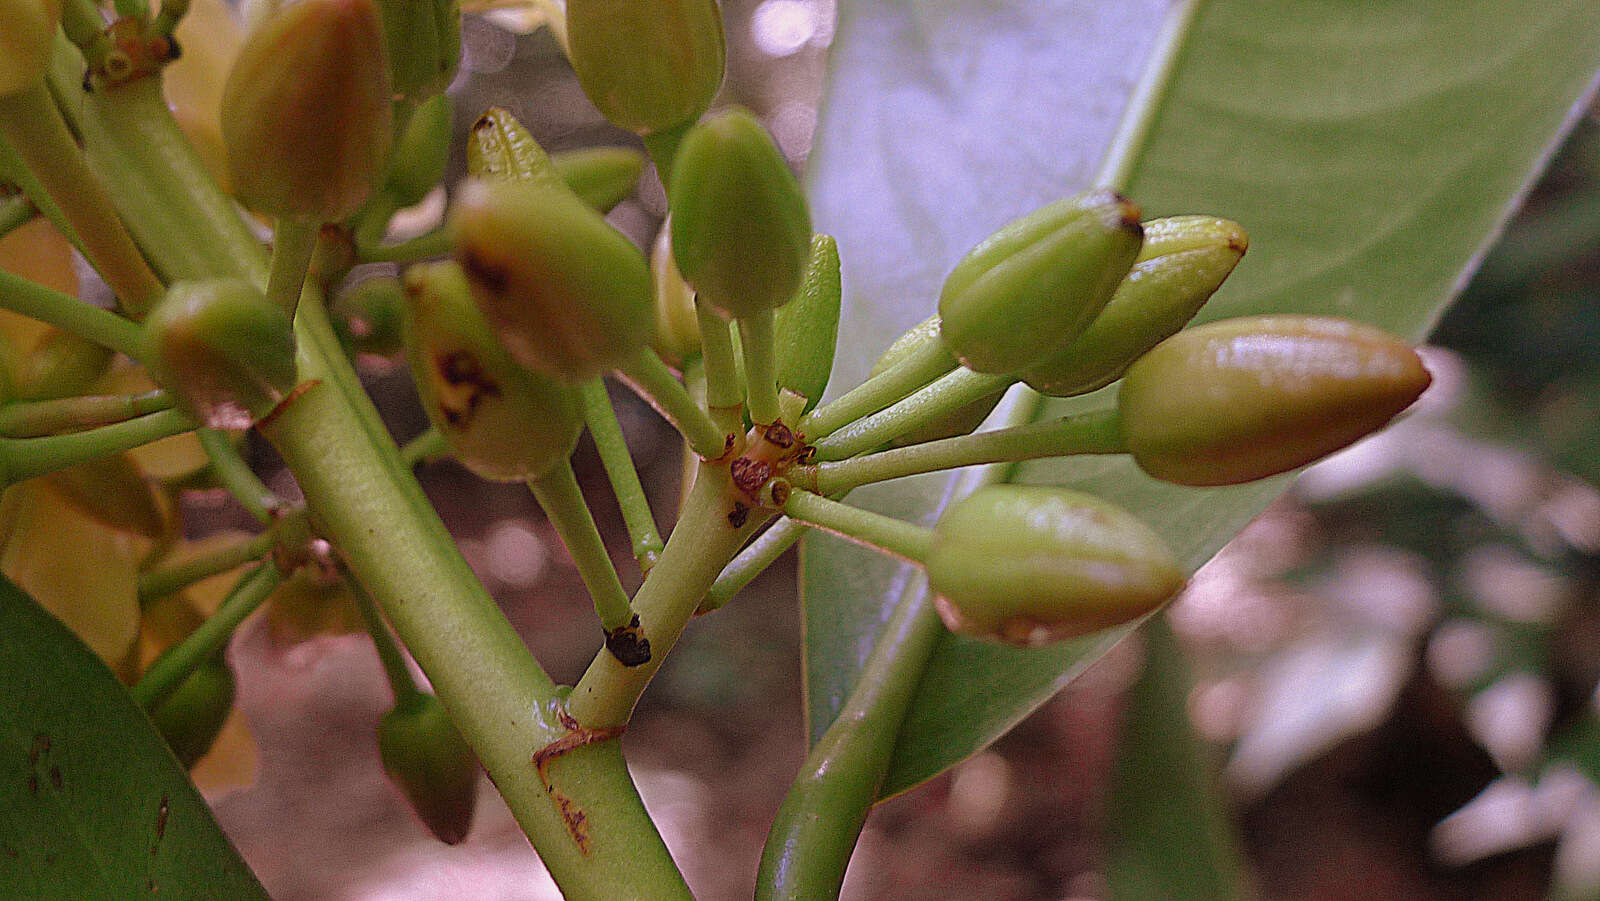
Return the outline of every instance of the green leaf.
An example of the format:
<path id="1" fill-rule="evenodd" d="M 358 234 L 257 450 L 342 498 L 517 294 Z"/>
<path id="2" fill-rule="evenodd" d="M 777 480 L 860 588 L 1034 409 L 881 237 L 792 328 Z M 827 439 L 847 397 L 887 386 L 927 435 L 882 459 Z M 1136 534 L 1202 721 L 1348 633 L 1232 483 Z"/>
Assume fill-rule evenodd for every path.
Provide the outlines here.
<path id="1" fill-rule="evenodd" d="M 1251 251 L 1202 319 L 1270 311 L 1329 313 L 1357 318 L 1408 336 L 1422 337 L 1493 237 L 1589 94 L 1600 55 L 1600 2 L 1357 0 L 1342 3 L 1215 0 L 1199 9 L 1132 166 L 1129 193 L 1151 216 L 1201 212 L 1237 219 L 1251 232 Z M 839 238 L 847 296 L 835 386 L 853 385 L 894 337 L 932 312 L 942 276 L 969 247 L 1007 220 L 1087 185 L 1161 23 L 1165 3 L 1098 4 L 1081 0 L 857 0 L 843 5 L 811 174 L 816 227 Z M 1039 652 L 1003 650 L 946 635 L 937 650 L 900 735 L 883 794 L 901 792 L 982 748 L 1073 677 L 1122 634 L 1116 630 Z M 837 712 L 905 580 L 901 568 L 828 538 L 808 538 L 804 575 L 809 721 L 815 738 Z M 1155 525 L 1191 569 L 1200 566 L 1285 486 L 1285 479 L 1226 489 L 1191 489 L 1155 484 L 1122 459 L 1036 463 L 1019 469 L 1021 480 L 1069 485 L 1120 503 Z M 853 495 L 876 509 L 928 523 L 951 482 L 931 477 Z M 1045 405 L 1042 416 L 1107 399 L 1093 396 Z"/>
<path id="2" fill-rule="evenodd" d="M 267 901 L 267 895 L 222 833 L 207 806 L 154 728 L 105 666 L 57 620 L 8 580 L 0 578 L 0 896 L 44 901 L 142 897 L 213 898 Z"/>

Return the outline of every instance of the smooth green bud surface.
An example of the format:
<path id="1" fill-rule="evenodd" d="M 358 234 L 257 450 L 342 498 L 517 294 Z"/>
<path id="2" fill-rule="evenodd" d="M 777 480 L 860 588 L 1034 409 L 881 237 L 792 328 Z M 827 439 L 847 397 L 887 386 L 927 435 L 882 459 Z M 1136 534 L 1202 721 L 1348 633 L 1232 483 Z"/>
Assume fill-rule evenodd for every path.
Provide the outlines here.
<path id="1" fill-rule="evenodd" d="M 1153 477 L 1174 483 L 1202 486 L 1237 484 L 1284 472 L 1315 461 L 1384 426 L 1423 392 L 1432 378 L 1410 345 L 1375 328 L 1341 319 L 1288 315 L 1270 315 L 1220 321 L 1177 333 L 1134 363 L 1126 374 L 1118 397 L 1124 440 L 1138 465 Z"/>
<path id="2" fill-rule="evenodd" d="M 462 464 L 484 478 L 499 481 L 523 481 L 540 478 L 572 455 L 583 423 L 576 392 L 550 378 L 517 365 L 496 338 L 474 302 L 459 266 L 447 262 L 414 266 L 406 274 L 406 351 L 423 407 Z"/>
<path id="3" fill-rule="evenodd" d="M 1136 619 L 1175 595 L 1186 579 L 1169 549 L 1151 529 L 1129 513 L 1097 498 L 1061 488 L 1017 485 L 996 485 L 984 488 L 951 506 L 935 524 L 927 560 L 928 579 L 941 617 L 953 632 L 1026 646 L 1077 636 Z"/>
<path id="4" fill-rule="evenodd" d="M 984 421 L 998 404 L 1004 392 L 1000 391 L 891 441 L 892 446 L 907 446 L 971 433 Z M 941 341 L 941 322 L 938 314 L 930 317 L 897 338 L 876 362 L 869 374 L 869 378 L 883 373 L 900 361 L 930 344 Z M 949 357 L 951 370 L 959 363 L 952 353 Z"/>
<path id="5" fill-rule="evenodd" d="M 442 181 L 448 163 L 452 134 L 452 105 L 448 95 L 439 94 L 422 103 L 412 114 L 396 145 L 384 188 L 396 203 L 403 207 L 417 204 Z"/>
<path id="6" fill-rule="evenodd" d="M 66 331 L 51 331 L 39 342 L 23 363 L 16 387 L 17 397 L 33 400 L 59 398 L 86 392 L 95 381 L 105 374 L 116 354 L 96 343 Z"/>
<path id="7" fill-rule="evenodd" d="M 564 183 L 588 204 L 603 213 L 608 212 L 632 193 L 643 170 L 645 156 L 637 151 L 622 147 L 594 147 L 561 152 L 550 156 L 551 162 Z"/>
<path id="8" fill-rule="evenodd" d="M 656 327 L 652 347 L 664 360 L 679 366 L 701 352 L 701 342 L 694 290 L 685 282 L 672 257 L 669 220 L 662 225 L 652 246 L 650 263 L 655 305 Z"/>
<path id="9" fill-rule="evenodd" d="M 1078 338 L 1021 373 L 1022 379 L 1042 394 L 1061 397 L 1085 394 L 1119 379 L 1131 363 L 1161 341 L 1183 329 L 1228 276 L 1248 248 L 1248 239 L 1242 227 L 1228 220 L 1205 216 L 1180 216 L 1144 222 L 1144 243 L 1137 260 L 1103 311 Z"/>
<path id="10" fill-rule="evenodd" d="M 241 279 L 175 283 L 143 324 L 148 345 L 147 357 L 153 378 L 175 394 L 181 406 L 210 427 L 240 430 L 271 411 L 296 385 L 295 341 L 289 316 L 252 285 Z"/>
<path id="11" fill-rule="evenodd" d="M 799 288 L 794 298 L 776 311 L 775 326 L 778 380 L 781 387 L 805 398 L 804 412 L 816 406 L 827 386 L 831 373 L 836 345 L 842 293 L 839 253 L 835 239 L 828 235 L 818 234 L 812 237 L 809 259 Z"/>
<path id="12" fill-rule="evenodd" d="M 383 176 L 392 138 L 392 93 L 379 14 L 372 0 L 295 0 L 270 13 L 247 38 L 223 88 L 222 131 L 234 191 L 249 207 L 277 216 L 329 223 L 346 217 L 360 208 Z"/>
<path id="13" fill-rule="evenodd" d="M 403 349 L 404 289 L 400 280 L 393 277 L 374 277 L 366 280 L 343 292 L 335 299 L 330 308 L 335 329 L 341 339 L 357 352 L 389 357 L 399 353 Z"/>
<path id="14" fill-rule="evenodd" d="M 378 746 L 384 770 L 401 791 L 430 832 L 442 842 L 454 845 L 465 839 L 470 829 L 477 797 L 478 769 L 476 758 L 439 701 L 430 694 L 414 694 L 386 713 L 378 726 Z"/>
<path id="15" fill-rule="evenodd" d="M 1079 336 L 1104 308 L 1139 253 L 1142 237 L 1138 207 L 1110 191 L 1093 191 L 1048 205 L 1007 225 L 976 246 L 954 268 L 944 283 L 939 304 L 944 340 L 967 367 L 982 373 L 1007 374 L 1030 367 Z"/>
<path id="16" fill-rule="evenodd" d="M 566 16 L 569 57 L 583 90 L 605 117 L 615 125 L 642 135 L 659 132 L 697 120 L 707 110 L 723 79 L 726 55 L 722 17 L 715 0 L 566 0 Z"/>
<path id="17" fill-rule="evenodd" d="M 234 703 L 236 686 L 233 672 L 220 653 L 204 661 L 159 705 L 147 713 L 184 768 L 189 769 L 199 762 L 211 748 L 225 723 Z"/>
<path id="18" fill-rule="evenodd" d="M 48 64 L 52 43 L 61 13 L 61 0 L 0 0 L 0 96 L 14 94 L 32 85 L 41 79 Z"/>
<path id="19" fill-rule="evenodd" d="M 628 360 L 649 343 L 653 330 L 652 293 L 648 266 L 640 250 L 564 186 L 473 181 L 464 186 L 452 215 L 456 256 L 485 314 L 517 361 L 561 380 L 575 382 L 599 376 Z"/>
<path id="20" fill-rule="evenodd" d="M 747 316 L 787 304 L 799 287 L 810 256 L 811 230 L 807 205 L 799 184 L 767 131 L 748 111 L 731 110 L 711 118 L 693 128 L 680 145 L 671 180 L 672 246 L 679 269 L 701 298 L 733 316 Z"/>
<path id="21" fill-rule="evenodd" d="M 523 125 L 505 109 L 494 106 L 482 114 L 472 127 L 467 143 L 467 169 L 470 176 L 476 179 L 532 182 L 554 187 L 564 184 L 551 159 Z"/>
<path id="22" fill-rule="evenodd" d="M 454 78 L 460 60 L 461 44 L 459 0 L 377 0 L 386 44 L 390 78 L 396 98 L 420 103 L 442 93 Z"/>

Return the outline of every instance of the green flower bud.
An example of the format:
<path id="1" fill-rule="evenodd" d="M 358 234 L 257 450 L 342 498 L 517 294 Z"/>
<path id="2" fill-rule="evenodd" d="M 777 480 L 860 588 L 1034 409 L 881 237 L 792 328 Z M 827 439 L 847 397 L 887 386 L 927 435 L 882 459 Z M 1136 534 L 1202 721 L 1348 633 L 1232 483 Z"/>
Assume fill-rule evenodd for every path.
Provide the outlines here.
<path id="1" fill-rule="evenodd" d="M 182 407 L 212 428 L 244 429 L 271 411 L 296 385 L 295 342 L 291 323 L 286 313 L 246 281 L 226 279 L 174 284 L 144 322 L 149 367 L 155 379 L 175 394 Z"/>
<path id="2" fill-rule="evenodd" d="M 379 13 L 372 0 L 297 0 L 271 12 L 247 38 L 223 88 L 222 132 L 235 193 L 250 207 L 277 216 L 328 222 L 346 218 L 364 203 L 383 174 L 391 142 L 392 96 Z"/>
<path id="3" fill-rule="evenodd" d="M 17 93 L 39 81 L 48 65 L 52 43 L 61 14 L 61 0 L 0 0 L 0 97 Z"/>
<path id="4" fill-rule="evenodd" d="M 457 264 L 448 262 L 413 266 L 406 275 L 406 342 L 408 358 L 424 409 L 464 465 L 484 478 L 500 481 L 524 481 L 540 478 L 571 455 L 582 427 L 582 412 L 575 392 L 556 381 L 517 365 L 497 339 L 473 300 L 465 278 Z"/>
<path id="5" fill-rule="evenodd" d="M 468 835 L 477 797 L 478 765 L 475 757 L 442 705 L 433 695 L 414 693 L 384 715 L 378 727 L 378 746 L 384 769 L 431 833 L 445 844 L 458 844 Z"/>
<path id="6" fill-rule="evenodd" d="M 831 373 L 837 339 L 842 294 L 839 253 L 835 239 L 828 235 L 818 234 L 812 237 L 810 255 L 800 287 L 794 298 L 776 311 L 775 327 L 778 380 L 781 387 L 805 398 L 804 412 L 816 406 L 827 386 Z"/>
<path id="7" fill-rule="evenodd" d="M 621 147 L 594 147 L 556 153 L 550 159 L 564 183 L 588 204 L 603 213 L 608 212 L 633 193 L 646 161 L 644 155 L 633 149 Z"/>
<path id="8" fill-rule="evenodd" d="M 939 304 L 944 339 L 966 366 L 978 372 L 1004 374 L 1026 369 L 1067 344 L 1083 332 L 1106 305 L 1140 250 L 1142 232 L 1138 208 L 1110 191 L 1093 191 L 1048 205 L 1009 224 L 976 246 L 956 265 L 944 283 Z"/>
<path id="9" fill-rule="evenodd" d="M 454 78 L 460 61 L 461 44 L 459 0 L 377 0 L 387 52 L 388 70 L 395 98 L 420 103 L 442 93 Z"/>
<path id="10" fill-rule="evenodd" d="M 567 0 L 566 19 L 569 57 L 584 92 L 610 122 L 640 135 L 653 134 L 693 122 L 706 112 L 721 83 L 726 63 L 722 17 L 715 0 Z"/>
<path id="11" fill-rule="evenodd" d="M 1103 500 L 1065 489 L 1041 486 L 995 485 L 980 490 L 948 508 L 935 525 L 926 563 L 928 578 L 940 616 L 953 632 L 1027 646 L 1077 636 L 1136 619 L 1172 597 L 1184 585 L 1185 575 L 1162 540 L 1140 520 Z"/>
<path id="12" fill-rule="evenodd" d="M 19 398 L 32 400 L 55 399 L 83 393 L 107 371 L 115 355 L 99 344 L 65 331 L 52 331 L 44 337 L 26 358 L 16 388 Z"/>
<path id="13" fill-rule="evenodd" d="M 746 316 L 786 304 L 800 285 L 810 254 L 811 229 L 808 210 L 801 188 L 769 134 L 752 115 L 742 110 L 729 110 L 699 124 L 682 140 L 672 174 L 670 195 L 672 245 L 678 268 L 702 298 L 733 316 Z"/>
<path id="14" fill-rule="evenodd" d="M 969 434 L 984 421 L 998 404 L 1004 392 L 1000 391 L 891 441 L 891 445 L 898 447 Z M 869 375 L 873 377 L 883 373 L 900 361 L 927 345 L 941 341 L 941 321 L 938 314 L 930 317 L 897 338 L 875 363 Z M 949 358 L 951 370 L 957 366 L 958 362 L 952 353 Z"/>
<path id="15" fill-rule="evenodd" d="M 178 759 L 186 769 L 192 768 L 203 758 L 215 742 L 231 711 L 235 696 L 235 681 L 233 672 L 220 653 L 202 662 L 164 701 L 148 712 L 151 719 Z"/>
<path id="16" fill-rule="evenodd" d="M 377 277 L 363 281 L 338 295 L 330 307 L 334 327 L 342 342 L 356 352 L 388 357 L 395 355 L 403 348 L 404 290 L 399 278 Z"/>
<path id="17" fill-rule="evenodd" d="M 1247 249 L 1248 239 L 1243 229 L 1232 221 L 1206 216 L 1180 216 L 1144 223 L 1144 245 L 1135 263 L 1103 311 L 1079 337 L 1020 374 L 1023 380 L 1042 394 L 1059 397 L 1074 396 L 1099 389 L 1121 377 L 1131 363 L 1154 346 L 1182 329 L 1223 283 Z"/>
<path id="18" fill-rule="evenodd" d="M 628 360 L 649 343 L 654 328 L 649 267 L 637 247 L 567 189 L 526 183 L 493 184 L 470 181 L 460 193 L 452 217 L 456 256 L 484 312 L 516 360 L 564 381 L 577 382 L 602 375 Z"/>
<path id="19" fill-rule="evenodd" d="M 650 263 L 655 303 L 655 335 L 651 347 L 665 360 L 678 366 L 701 352 L 701 341 L 694 292 L 679 272 L 670 250 L 670 219 L 660 229 L 652 246 Z"/>
<path id="20" fill-rule="evenodd" d="M 1224 320 L 1177 333 L 1136 361 L 1126 374 L 1118 397 L 1124 442 L 1140 467 L 1156 478 L 1181 484 L 1203 486 L 1237 484 L 1284 472 L 1317 460 L 1384 426 L 1418 397 L 1432 379 L 1411 346 L 1373 327 L 1338 319 L 1290 315 L 1273 315 Z"/>
<path id="21" fill-rule="evenodd" d="M 477 179 L 534 182 L 553 188 L 564 184 L 549 156 L 520 122 L 506 110 L 496 107 L 483 112 L 470 131 L 467 148 L 467 168 L 470 176 Z"/>
<path id="22" fill-rule="evenodd" d="M 389 171 L 384 182 L 385 191 L 402 207 L 416 205 L 443 180 L 448 162 L 452 136 L 452 105 L 448 95 L 439 94 L 420 104 L 412 114 L 395 147 Z"/>

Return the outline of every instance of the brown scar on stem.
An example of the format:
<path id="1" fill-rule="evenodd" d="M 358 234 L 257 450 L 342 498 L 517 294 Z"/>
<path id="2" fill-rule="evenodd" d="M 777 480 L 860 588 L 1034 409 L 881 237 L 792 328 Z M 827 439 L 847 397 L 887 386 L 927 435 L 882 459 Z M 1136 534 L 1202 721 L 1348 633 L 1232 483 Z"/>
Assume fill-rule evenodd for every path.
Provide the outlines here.
<path id="1" fill-rule="evenodd" d="M 160 800 L 157 813 L 155 829 L 155 837 L 157 842 L 160 842 L 164 837 L 168 821 L 170 809 L 170 798 L 164 795 Z"/>
<path id="2" fill-rule="evenodd" d="M 621 726 L 598 729 L 587 729 L 563 709 L 558 714 L 562 726 L 568 730 L 566 734 L 535 752 L 531 758 L 542 785 L 557 805 L 564 824 L 582 854 L 587 855 L 590 849 L 590 840 L 586 813 L 570 798 L 556 789 L 550 777 L 549 768 L 561 756 L 589 745 L 620 738 L 627 727 Z"/>
<path id="3" fill-rule="evenodd" d="M 756 493 L 772 477 L 772 466 L 765 461 L 741 456 L 730 463 L 730 475 L 736 487 L 748 494 Z"/>
<path id="4" fill-rule="evenodd" d="M 321 379 L 312 379 L 298 384 L 269 412 L 256 423 L 257 428 L 267 428 L 293 403 L 317 386 L 322 384 Z"/>
<path id="5" fill-rule="evenodd" d="M 764 434 L 766 440 L 777 447 L 785 449 L 792 447 L 796 441 L 796 437 L 792 430 L 781 422 L 777 422 L 767 427 Z"/>
<path id="6" fill-rule="evenodd" d="M 731 526 L 736 529 L 744 527 L 748 519 L 750 508 L 746 505 L 740 502 L 735 502 L 727 518 Z"/>

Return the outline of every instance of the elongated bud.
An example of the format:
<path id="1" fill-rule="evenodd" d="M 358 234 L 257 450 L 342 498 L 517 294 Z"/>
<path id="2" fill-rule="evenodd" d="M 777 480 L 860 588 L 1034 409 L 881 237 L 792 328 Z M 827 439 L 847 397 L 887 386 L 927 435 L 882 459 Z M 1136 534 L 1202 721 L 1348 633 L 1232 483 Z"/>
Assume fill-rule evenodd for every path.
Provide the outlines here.
<path id="1" fill-rule="evenodd" d="M 565 381 L 576 382 L 599 376 L 633 357 L 650 342 L 653 326 L 650 274 L 644 257 L 631 242 L 567 189 L 526 183 L 468 182 L 460 193 L 451 220 L 455 238 L 455 254 L 486 316 L 518 362 Z"/>
<path id="2" fill-rule="evenodd" d="M 497 339 L 473 300 L 465 278 L 456 263 L 414 265 L 406 274 L 406 342 L 408 358 L 424 409 L 462 463 L 484 478 L 502 481 L 523 481 L 540 478 L 571 455 L 582 427 L 581 408 L 574 391 L 551 379 L 517 365 Z"/>
<path id="3" fill-rule="evenodd" d="M 1418 397 L 1432 379 L 1411 346 L 1375 328 L 1341 319 L 1273 314 L 1220 321 L 1177 333 L 1132 364 L 1118 396 L 1124 440 L 1138 465 L 1155 478 L 1187 485 L 1226 485 L 1252 481 L 1308 464 L 1384 426 Z"/>
<path id="4" fill-rule="evenodd" d="M 383 174 L 391 142 L 392 94 L 378 12 L 372 0 L 295 0 L 270 13 L 248 37 L 225 85 L 222 104 L 222 131 L 235 192 L 250 207 L 273 215 L 324 222 L 343 219 L 364 203 Z"/>
<path id="5" fill-rule="evenodd" d="M 236 429 L 249 427 L 253 421 L 268 414 L 296 384 L 295 344 L 291 322 L 283 310 L 271 302 L 254 286 L 240 279 L 175 283 L 144 322 L 150 371 L 159 383 L 173 392 L 186 410 L 210 427 Z"/>
<path id="6" fill-rule="evenodd" d="M 440 703 L 433 695 L 413 694 L 385 714 L 378 727 L 378 747 L 384 769 L 431 833 L 445 844 L 458 844 L 469 833 L 477 796 L 478 768 L 476 758 Z"/>
<path id="7" fill-rule="evenodd" d="M 660 229 L 652 246 L 650 262 L 655 308 L 656 327 L 652 347 L 664 360 L 679 366 L 701 352 L 701 342 L 694 290 L 685 282 L 672 257 L 669 220 Z"/>
<path id="8" fill-rule="evenodd" d="M 421 103 L 443 92 L 454 78 L 459 64 L 461 48 L 459 0 L 377 0 L 387 51 L 388 70 L 395 98 Z"/>
<path id="9" fill-rule="evenodd" d="M 622 147 L 595 147 L 562 152 L 550 156 L 551 162 L 565 184 L 590 206 L 603 213 L 608 212 L 632 193 L 643 170 L 645 156 L 637 151 Z"/>
<path id="10" fill-rule="evenodd" d="M 972 403 L 937 420 L 893 440 L 891 445 L 904 446 L 968 434 L 977 428 L 998 404 L 1003 395 L 1002 391 Z M 940 316 L 936 315 L 930 317 L 897 338 L 875 363 L 868 377 L 877 376 L 905 358 L 928 346 L 942 341 Z M 949 357 L 949 368 L 954 369 L 959 363 L 952 353 Z"/>
<path id="11" fill-rule="evenodd" d="M 569 57 L 584 92 L 610 122 L 638 134 L 652 134 L 695 121 L 705 112 L 721 84 L 725 66 L 725 46 L 722 17 L 715 0 L 567 0 L 566 17 Z"/>
<path id="12" fill-rule="evenodd" d="M 452 105 L 448 95 L 439 94 L 422 103 L 412 114 L 394 150 L 393 157 L 384 184 L 385 191 L 402 207 L 416 205 L 442 181 L 448 163 L 452 134 Z"/>
<path id="13" fill-rule="evenodd" d="M 769 134 L 753 116 L 742 110 L 729 110 L 692 128 L 680 146 L 671 181 L 672 243 L 677 266 L 701 297 L 732 316 L 747 316 L 788 303 L 799 286 L 810 255 L 811 232 L 808 208 L 798 183 Z"/>
<path id="14" fill-rule="evenodd" d="M 927 559 L 928 578 L 940 616 L 953 632 L 1026 646 L 1077 636 L 1136 619 L 1172 597 L 1185 583 L 1183 572 L 1161 539 L 1136 517 L 1102 500 L 1066 489 L 1041 486 L 997 485 L 982 489 L 951 506 L 935 525 Z"/>
<path id="15" fill-rule="evenodd" d="M 178 759 L 187 770 L 201 760 L 214 744 L 233 706 L 236 688 L 233 672 L 220 653 L 203 662 L 160 704 L 147 713 Z"/>
<path id="16" fill-rule="evenodd" d="M 377 277 L 368 279 L 341 293 L 334 301 L 330 309 L 335 329 L 341 339 L 357 352 L 387 357 L 397 354 L 403 348 L 404 290 L 399 278 Z"/>
<path id="17" fill-rule="evenodd" d="M 494 107 L 481 114 L 469 133 L 467 149 L 467 169 L 470 176 L 476 179 L 531 182 L 553 187 L 564 184 L 548 155 L 522 124 L 504 108 Z"/>
<path id="18" fill-rule="evenodd" d="M 61 14 L 61 0 L 0 0 L 0 97 L 16 93 L 32 85 L 41 79 L 48 64 L 52 43 Z"/>
<path id="19" fill-rule="evenodd" d="M 801 284 L 793 299 L 777 310 L 775 328 L 778 378 L 780 387 L 805 398 L 804 411 L 808 411 L 817 405 L 830 379 L 836 345 L 842 293 L 839 253 L 835 239 L 828 235 L 818 234 L 812 237 L 809 257 Z"/>
<path id="20" fill-rule="evenodd" d="M 1079 337 L 1020 374 L 1025 382 L 1043 394 L 1061 397 L 1085 394 L 1119 379 L 1133 361 L 1187 324 L 1230 274 L 1249 246 L 1243 228 L 1228 220 L 1205 216 L 1182 216 L 1144 222 L 1144 243 L 1136 262 L 1103 311 Z"/>
<path id="21" fill-rule="evenodd" d="M 1142 235 L 1138 207 L 1110 191 L 1093 191 L 1048 205 L 1007 225 L 976 246 L 954 268 L 944 283 L 939 304 L 944 339 L 967 367 L 983 373 L 1006 374 L 1030 367 L 1079 336 L 1104 308 L 1139 253 Z"/>

